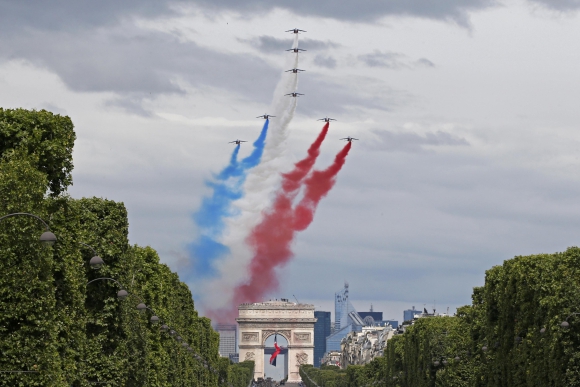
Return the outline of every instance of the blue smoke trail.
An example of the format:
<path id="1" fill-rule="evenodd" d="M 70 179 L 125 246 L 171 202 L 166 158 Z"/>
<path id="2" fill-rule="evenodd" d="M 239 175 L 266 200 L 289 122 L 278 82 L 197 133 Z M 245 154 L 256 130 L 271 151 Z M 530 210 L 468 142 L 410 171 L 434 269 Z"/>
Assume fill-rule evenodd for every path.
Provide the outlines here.
<path id="1" fill-rule="evenodd" d="M 199 229 L 200 237 L 187 247 L 193 260 L 193 277 L 206 277 L 214 274 L 213 262 L 229 252 L 229 248 L 218 241 L 224 231 L 226 218 L 236 214 L 231 208 L 232 202 L 243 197 L 243 186 L 249 169 L 259 164 L 263 153 L 269 124 L 269 120 L 266 120 L 259 136 L 253 144 L 254 149 L 250 155 L 240 161 L 236 160 L 241 146 L 237 145 L 232 154 L 228 165 L 220 173 L 215 176 L 213 181 L 206 182 L 207 186 L 211 188 L 213 192 L 211 196 L 203 198 L 200 209 L 193 216 L 195 222 Z"/>

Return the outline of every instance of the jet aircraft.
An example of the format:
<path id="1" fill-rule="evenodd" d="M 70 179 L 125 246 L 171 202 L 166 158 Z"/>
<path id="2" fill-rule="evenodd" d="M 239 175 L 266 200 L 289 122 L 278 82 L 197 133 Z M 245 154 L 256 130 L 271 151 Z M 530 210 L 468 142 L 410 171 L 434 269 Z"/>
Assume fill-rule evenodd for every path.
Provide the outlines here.
<path id="1" fill-rule="evenodd" d="M 297 97 L 301 95 L 305 95 L 300 93 L 294 92 L 292 93 L 285 94 L 285 96 Z"/>
<path id="2" fill-rule="evenodd" d="M 285 31 L 286 32 L 293 32 L 291 33 L 298 34 L 300 32 L 307 32 L 307 31 L 296 28 L 293 29 Z"/>
<path id="3" fill-rule="evenodd" d="M 262 118 L 267 120 L 268 119 L 271 117 L 277 117 L 272 115 L 267 114 L 263 114 L 265 115 L 262 115 L 255 118 Z"/>
<path id="4" fill-rule="evenodd" d="M 352 142 L 354 140 L 358 140 L 358 139 L 350 137 L 349 135 L 347 138 L 343 138 L 340 140 L 345 140 L 349 142 Z"/>
<path id="5" fill-rule="evenodd" d="M 246 141 L 240 140 L 236 140 L 228 143 L 234 143 L 238 145 L 241 145 L 242 142 L 248 142 Z"/>
<path id="6" fill-rule="evenodd" d="M 286 70 L 285 72 L 299 73 L 301 71 L 306 71 L 304 70 L 296 68 L 293 68 L 295 69 Z"/>
<path id="7" fill-rule="evenodd" d="M 331 121 L 336 121 L 336 119 L 328 118 L 330 117 L 326 117 L 324 118 L 316 120 L 319 121 L 323 121 L 329 123 Z"/>
<path id="8" fill-rule="evenodd" d="M 305 51 L 307 50 L 296 48 L 292 48 L 285 51 L 291 51 L 297 53 L 299 53 L 301 51 Z"/>

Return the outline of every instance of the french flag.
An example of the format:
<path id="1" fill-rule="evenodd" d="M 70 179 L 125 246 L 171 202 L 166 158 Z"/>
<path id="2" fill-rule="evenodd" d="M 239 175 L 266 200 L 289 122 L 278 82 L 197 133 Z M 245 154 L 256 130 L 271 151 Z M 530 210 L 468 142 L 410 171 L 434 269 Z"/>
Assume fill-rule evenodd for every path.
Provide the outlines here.
<path id="1" fill-rule="evenodd" d="M 277 341 L 277 335 L 275 335 L 274 344 L 275 350 L 273 354 L 271 355 L 270 360 L 270 364 L 274 366 L 276 366 L 276 360 L 278 355 L 281 351 L 281 348 L 278 346 Z"/>

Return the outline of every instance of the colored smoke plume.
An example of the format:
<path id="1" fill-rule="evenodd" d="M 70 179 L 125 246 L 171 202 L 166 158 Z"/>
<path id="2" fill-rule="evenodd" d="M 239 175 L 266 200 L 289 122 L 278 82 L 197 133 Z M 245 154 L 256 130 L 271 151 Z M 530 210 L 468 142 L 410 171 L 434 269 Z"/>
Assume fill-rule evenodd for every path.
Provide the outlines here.
<path id="1" fill-rule="evenodd" d="M 315 211 L 321 199 L 329 193 L 336 181 L 336 176 L 341 169 L 351 148 L 352 143 L 348 142 L 344 148 L 336 155 L 334 162 L 329 168 L 321 171 L 314 171 L 305 182 L 306 187 L 304 196 L 294 210 L 294 223 L 293 227 L 295 231 L 300 231 L 304 230 L 312 223 Z"/>
<path id="2" fill-rule="evenodd" d="M 212 195 L 203 198 L 200 208 L 194 215 L 194 220 L 199 230 L 199 238 L 188 246 L 189 251 L 193 261 L 193 271 L 189 274 L 195 277 L 212 275 L 214 271 L 213 262 L 229 252 L 229 248 L 218 241 L 222 234 L 225 227 L 225 219 L 236 213 L 232 208 L 232 202 L 243 197 L 243 192 L 242 188 L 246 178 L 248 170 L 259 164 L 264 150 L 270 120 L 266 120 L 259 136 L 253 144 L 254 149 L 250 155 L 240 161 L 236 160 L 241 146 L 236 146 L 233 152 L 228 165 L 210 181 L 205 182 L 207 186 L 212 189 Z"/>
<path id="3" fill-rule="evenodd" d="M 226 226 L 221 243 L 229 247 L 230 251 L 223 260 L 216 262 L 217 273 L 215 277 L 200 281 L 195 287 L 201 289 L 198 301 L 203 305 L 214 308 L 226 307 L 231 304 L 234 288 L 239 283 L 246 279 L 247 268 L 253 256 L 253 252 L 248 247 L 245 241 L 249 233 L 260 221 L 263 213 L 270 204 L 273 191 L 280 183 L 280 171 L 288 167 L 286 156 L 287 147 L 286 143 L 289 132 L 288 127 L 294 115 L 297 104 L 297 99 L 284 95 L 297 91 L 298 75 L 291 72 L 282 72 L 281 78 L 275 90 L 270 110 L 266 113 L 277 116 L 271 120 L 268 137 L 261 163 L 250 171 L 243 187 L 244 197 L 232 204 L 237 212 L 236 216 L 227 219 Z M 288 55 L 284 70 L 298 67 L 299 54 L 293 53 Z M 298 35 L 294 36 L 293 48 L 298 46 Z"/>
<path id="4" fill-rule="evenodd" d="M 351 148 L 350 142 L 337 154 L 332 165 L 323 171 L 315 171 L 304 181 L 305 191 L 304 196 L 293 209 L 293 199 L 297 193 L 301 182 L 309 171 L 318 155 L 320 144 L 324 138 L 329 125 L 325 125 L 324 130 L 310 149 L 308 157 L 295 165 L 295 169 L 289 173 L 283 175 L 283 181 L 282 186 L 274 201 L 273 207 L 265 213 L 262 222 L 254 228 L 247 241 L 254 251 L 254 255 L 249 267 L 249 278 L 247 282 L 238 286 L 234 290 L 233 302 L 229 308 L 212 313 L 212 317 L 222 321 L 230 321 L 237 315 L 237 305 L 246 302 L 256 302 L 262 300 L 266 294 L 278 288 L 278 282 L 275 269 L 284 265 L 292 258 L 291 244 L 297 231 L 301 231 L 307 228 L 312 222 L 316 208 L 321 199 L 331 190 Z"/>

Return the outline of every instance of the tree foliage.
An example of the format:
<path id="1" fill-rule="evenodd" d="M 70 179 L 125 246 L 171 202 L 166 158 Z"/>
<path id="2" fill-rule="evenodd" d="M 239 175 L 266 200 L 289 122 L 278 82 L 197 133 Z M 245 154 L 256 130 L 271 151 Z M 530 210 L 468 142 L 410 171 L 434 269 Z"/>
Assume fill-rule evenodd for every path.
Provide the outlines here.
<path id="1" fill-rule="evenodd" d="M 323 386 L 333 382 L 339 373 L 346 373 L 346 386 L 371 386 L 376 385 L 404 387 L 576 387 L 580 385 L 580 316 L 572 313 L 580 312 L 580 248 L 572 247 L 561 253 L 520 256 L 505 261 L 503 265 L 494 267 L 487 271 L 484 286 L 473 288 L 472 304 L 458 309 L 455 317 L 420 318 L 402 334 L 397 335 L 388 341 L 384 356 L 364 366 L 349 366 L 346 370 L 336 371 L 334 376 L 310 367 L 301 367 L 308 387 Z M 562 328 L 561 323 L 567 319 L 570 329 Z"/>
<path id="2" fill-rule="evenodd" d="M 34 164 L 37 170 L 47 175 L 47 188 L 55 197 L 73 183 L 71 173 L 73 168 L 72 153 L 74 142 L 76 138 L 72 122 L 69 117 L 65 117 L 43 110 L 38 111 L 21 109 L 6 109 L 0 108 L 0 156 L 16 151 L 21 151 L 34 157 Z"/>
<path id="3" fill-rule="evenodd" d="M 74 134 L 70 120 L 50 113 L 0 109 L 0 132 L 2 156 L 0 162 L 0 216 L 18 212 L 32 213 L 45 220 L 59 240 L 53 247 L 43 248 L 38 240 L 45 227 L 38 219 L 27 216 L 14 216 L 0 220 L 0 360 L 0 371 L 19 371 L 0 374 L 0 386 L 155 386 L 221 386 L 246 387 L 253 376 L 253 363 L 232 364 L 218 354 L 219 336 L 212 328 L 210 320 L 197 314 L 189 288 L 162 262 L 153 248 L 130 245 L 128 239 L 128 215 L 123 203 L 97 198 L 72 199 L 59 193 L 70 183 L 71 156 Z M 135 307 L 141 300 L 167 324 L 175 329 L 198 357 L 196 358 L 169 334 L 150 322 L 152 312 L 140 313 Z M 121 301 L 117 297 L 118 283 L 109 280 L 88 281 L 112 277 L 133 296 Z M 106 263 L 100 270 L 92 270 L 88 262 L 94 254 L 93 249 Z M 46 198 L 47 186 L 54 195 Z"/>

